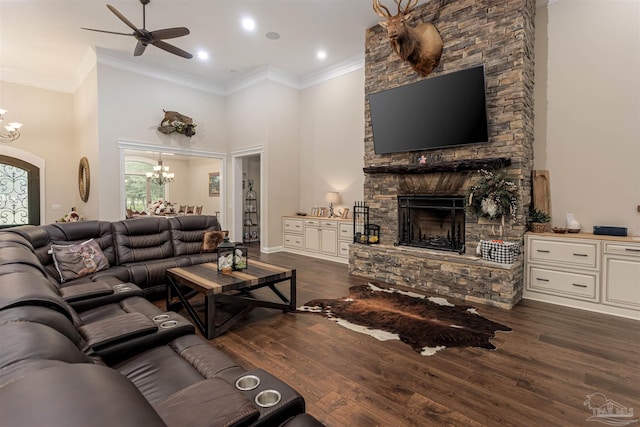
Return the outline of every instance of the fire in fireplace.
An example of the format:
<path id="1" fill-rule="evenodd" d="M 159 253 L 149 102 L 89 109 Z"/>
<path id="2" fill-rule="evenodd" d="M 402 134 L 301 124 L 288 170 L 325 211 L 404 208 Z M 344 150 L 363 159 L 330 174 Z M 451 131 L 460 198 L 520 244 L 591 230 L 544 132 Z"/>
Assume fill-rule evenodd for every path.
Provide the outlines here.
<path id="1" fill-rule="evenodd" d="M 417 247 L 446 251 L 453 251 L 462 254 L 465 250 L 465 202 L 464 197 L 456 196 L 398 196 L 398 245 Z"/>

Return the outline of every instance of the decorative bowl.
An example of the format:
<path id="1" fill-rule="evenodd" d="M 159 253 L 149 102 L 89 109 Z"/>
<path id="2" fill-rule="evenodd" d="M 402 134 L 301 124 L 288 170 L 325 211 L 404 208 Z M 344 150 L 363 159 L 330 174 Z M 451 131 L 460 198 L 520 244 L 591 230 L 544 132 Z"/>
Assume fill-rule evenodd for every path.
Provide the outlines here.
<path id="1" fill-rule="evenodd" d="M 568 229 L 567 228 L 557 227 L 553 227 L 552 230 L 555 233 L 567 233 Z"/>

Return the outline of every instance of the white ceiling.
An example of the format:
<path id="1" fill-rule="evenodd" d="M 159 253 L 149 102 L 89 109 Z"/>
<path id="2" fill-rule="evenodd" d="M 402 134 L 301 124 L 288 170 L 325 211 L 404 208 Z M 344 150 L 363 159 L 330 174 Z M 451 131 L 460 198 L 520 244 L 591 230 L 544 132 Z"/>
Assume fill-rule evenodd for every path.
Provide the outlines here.
<path id="1" fill-rule="evenodd" d="M 243 80 L 260 70 L 269 69 L 296 82 L 363 58 L 365 30 L 379 22 L 369 0 L 154 0 L 146 6 L 146 28 L 151 31 L 159 29 L 184 26 L 190 29 L 190 35 L 166 41 L 195 55 L 193 59 L 184 59 L 149 45 L 141 57 L 132 56 L 136 41 L 133 37 L 92 32 L 79 28 L 86 27 L 128 33 L 132 31 L 106 7 L 107 1 L 135 25 L 142 28 L 142 6 L 139 0 L 0 0 L 0 79 L 25 84 L 69 92 L 73 92 L 85 74 L 95 62 L 95 55 L 142 69 L 155 70 L 181 75 L 219 87 Z M 251 34 L 241 28 L 241 19 L 246 16 L 254 18 L 257 25 Z M 202 49 L 208 51 L 210 58 L 205 62 L 198 60 L 195 53 Z M 323 62 L 315 57 L 318 49 L 327 51 L 327 57 Z M 266 32 L 277 32 L 282 37 L 274 41 L 265 37 Z M 391 10 L 394 2 L 386 0 Z"/>

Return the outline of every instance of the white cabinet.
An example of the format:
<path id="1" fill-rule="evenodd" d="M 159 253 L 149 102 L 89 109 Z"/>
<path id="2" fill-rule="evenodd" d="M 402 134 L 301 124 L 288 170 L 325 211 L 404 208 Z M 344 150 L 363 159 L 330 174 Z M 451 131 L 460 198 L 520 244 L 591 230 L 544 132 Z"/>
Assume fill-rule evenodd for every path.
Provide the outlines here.
<path id="1" fill-rule="evenodd" d="M 349 246 L 353 238 L 353 227 L 352 220 L 333 219 L 310 217 L 283 217 L 283 248 L 287 251 L 346 263 L 349 255 Z"/>
<path id="2" fill-rule="evenodd" d="M 320 248 L 320 235 L 319 220 L 304 220 L 304 249 L 307 251 L 318 252 Z"/>
<path id="3" fill-rule="evenodd" d="M 353 224 L 351 220 L 347 222 L 340 222 L 338 225 L 338 256 L 345 258 L 349 258 L 349 248 L 351 243 L 353 243 Z"/>
<path id="4" fill-rule="evenodd" d="M 527 233 L 525 237 L 525 284 L 523 296 L 527 299 L 533 299 L 611 314 L 640 319 L 640 243 L 634 243 L 631 238 L 623 237 L 599 236 L 586 233 L 573 234 Z"/>
<path id="5" fill-rule="evenodd" d="M 303 230 L 303 221 L 299 219 L 285 218 L 283 221 L 283 242 L 284 246 L 288 248 L 299 249 L 303 249 L 304 245 L 303 243 L 304 239 Z"/>
<path id="6" fill-rule="evenodd" d="M 525 241 L 526 261 L 526 290 L 528 291 L 570 298 L 594 301 L 598 301 L 599 295 L 599 262 L 600 242 L 595 240 L 566 238 L 562 239 L 551 236 L 528 234 Z"/>
<path id="7" fill-rule="evenodd" d="M 640 243 L 629 243 L 607 242 L 604 245 L 603 268 L 603 304 L 631 309 L 640 310 Z"/>

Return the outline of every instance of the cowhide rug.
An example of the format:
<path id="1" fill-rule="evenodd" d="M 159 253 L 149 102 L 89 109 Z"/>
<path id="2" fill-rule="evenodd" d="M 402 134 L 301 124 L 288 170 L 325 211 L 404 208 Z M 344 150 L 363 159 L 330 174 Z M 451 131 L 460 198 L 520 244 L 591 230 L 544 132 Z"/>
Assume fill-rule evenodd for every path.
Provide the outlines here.
<path id="1" fill-rule="evenodd" d="M 369 283 L 351 287 L 349 296 L 338 299 L 319 299 L 310 301 L 298 308 L 298 312 L 304 312 L 320 314 L 336 322 L 342 326 L 359 332 L 368 334 L 382 341 L 398 339 L 408 344 L 416 351 L 426 356 L 448 347 L 477 347 L 493 350 L 497 349 L 490 341 L 497 331 L 510 332 L 510 328 L 477 315 L 476 309 L 469 306 L 455 306 L 442 297 L 427 297 L 416 293 L 384 288 Z"/>

